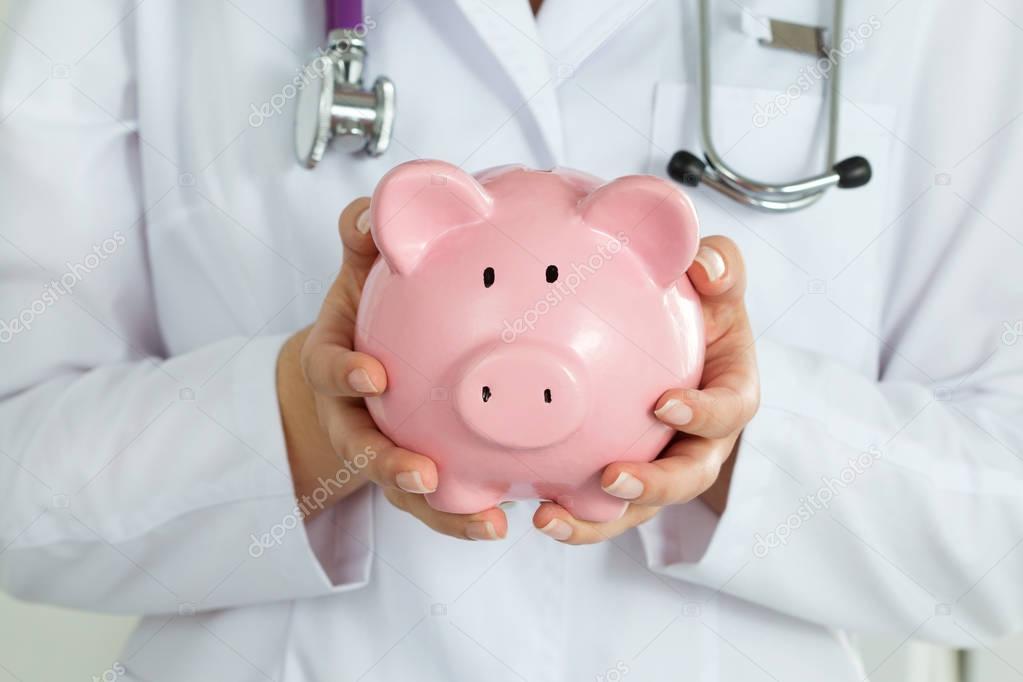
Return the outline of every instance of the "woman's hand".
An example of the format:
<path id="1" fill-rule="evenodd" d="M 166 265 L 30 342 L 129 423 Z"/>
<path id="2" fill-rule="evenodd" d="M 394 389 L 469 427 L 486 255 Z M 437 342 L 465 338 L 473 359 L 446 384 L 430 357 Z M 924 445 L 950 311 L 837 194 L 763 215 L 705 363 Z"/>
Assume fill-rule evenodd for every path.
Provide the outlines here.
<path id="1" fill-rule="evenodd" d="M 662 506 L 685 503 L 699 496 L 717 514 L 724 512 L 734 453 L 740 434 L 759 406 L 759 380 L 755 357 L 754 341 L 744 303 L 746 273 L 737 245 L 727 238 L 715 236 L 702 239 L 696 261 L 687 274 L 701 297 L 708 346 L 700 390 L 670 390 L 660 397 L 653 411 L 659 420 L 679 430 L 679 434 L 652 463 L 613 463 L 604 470 L 600 483 L 608 493 L 631 502 L 622 518 L 609 523 L 593 523 L 577 520 L 564 508 L 552 502 L 544 502 L 534 515 L 534 525 L 551 537 L 572 544 L 589 544 L 609 539 L 652 518 Z"/>
<path id="2" fill-rule="evenodd" d="M 369 355 L 352 350 L 357 310 L 365 280 L 378 254 L 369 231 L 369 198 L 359 198 L 344 209 L 338 224 L 344 252 L 341 271 L 327 294 L 316 322 L 286 341 L 278 360 L 277 381 L 279 400 L 296 496 L 308 519 L 346 497 L 370 480 L 382 488 L 389 501 L 439 532 L 464 539 L 500 539 L 507 534 L 507 522 L 504 513 L 496 507 L 473 515 L 448 514 L 431 509 L 422 494 L 436 489 L 438 478 L 436 466 L 430 458 L 398 447 L 379 431 L 365 407 L 364 397 L 381 394 L 387 387 L 387 375 L 381 363 Z"/>

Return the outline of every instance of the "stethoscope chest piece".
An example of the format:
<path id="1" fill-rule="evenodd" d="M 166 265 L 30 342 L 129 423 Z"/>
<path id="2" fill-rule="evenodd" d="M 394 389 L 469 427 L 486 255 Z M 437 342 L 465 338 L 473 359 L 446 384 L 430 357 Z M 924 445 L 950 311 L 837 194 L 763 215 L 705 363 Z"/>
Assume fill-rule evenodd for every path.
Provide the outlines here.
<path id="1" fill-rule="evenodd" d="M 299 90 L 295 123 L 295 152 L 300 162 L 308 168 L 314 168 L 322 158 L 331 142 L 340 149 L 352 153 L 365 152 L 372 156 L 383 154 L 390 144 L 395 114 L 395 87 L 387 77 L 378 77 L 370 90 L 363 86 L 363 73 L 366 53 L 364 40 L 351 29 L 338 29 L 330 32 L 325 53 L 315 58 L 306 68 L 307 83 Z"/>

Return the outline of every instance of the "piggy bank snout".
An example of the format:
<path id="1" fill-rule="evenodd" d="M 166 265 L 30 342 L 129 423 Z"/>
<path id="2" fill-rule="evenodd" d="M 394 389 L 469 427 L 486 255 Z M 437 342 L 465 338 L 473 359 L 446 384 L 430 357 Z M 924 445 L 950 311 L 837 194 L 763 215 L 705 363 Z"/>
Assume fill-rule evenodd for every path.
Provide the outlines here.
<path id="1" fill-rule="evenodd" d="M 517 342 L 513 344 L 502 344 L 496 349 L 482 352 L 467 363 L 468 367 L 460 379 L 456 391 L 456 409 L 468 427 L 482 438 L 504 447 L 519 449 L 541 448 L 560 442 L 580 428 L 587 410 L 586 396 L 581 362 L 571 350 Z"/>

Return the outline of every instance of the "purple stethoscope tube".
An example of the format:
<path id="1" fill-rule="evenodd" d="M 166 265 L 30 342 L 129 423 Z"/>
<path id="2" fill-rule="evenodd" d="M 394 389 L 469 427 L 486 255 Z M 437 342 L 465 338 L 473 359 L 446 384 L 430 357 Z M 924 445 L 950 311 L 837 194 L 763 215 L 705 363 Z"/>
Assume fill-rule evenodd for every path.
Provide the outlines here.
<path id="1" fill-rule="evenodd" d="M 327 32 L 337 29 L 354 29 L 364 21 L 362 0 L 326 0 Z"/>

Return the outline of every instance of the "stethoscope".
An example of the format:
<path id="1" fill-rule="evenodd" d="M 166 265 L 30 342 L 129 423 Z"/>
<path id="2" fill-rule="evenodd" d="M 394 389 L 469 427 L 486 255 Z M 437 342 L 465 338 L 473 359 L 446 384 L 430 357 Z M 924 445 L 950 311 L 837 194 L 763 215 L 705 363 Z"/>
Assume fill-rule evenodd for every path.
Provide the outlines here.
<path id="1" fill-rule="evenodd" d="M 863 186 L 869 182 L 872 172 L 869 161 L 861 156 L 855 156 L 836 162 L 837 136 L 839 117 L 839 82 L 841 54 L 833 49 L 829 55 L 832 61 L 830 72 L 827 103 L 829 116 L 826 170 L 819 174 L 791 182 L 778 184 L 755 181 L 733 170 L 716 151 L 711 134 L 711 78 L 709 0 L 699 0 L 701 133 L 705 161 L 685 150 L 678 151 L 670 159 L 667 169 L 669 176 L 687 186 L 695 187 L 702 183 L 739 202 L 765 211 L 786 212 L 804 208 L 818 201 L 830 187 L 851 188 Z M 835 0 L 832 34 L 838 37 L 843 27 L 844 0 Z M 803 29 L 810 28 L 787 24 L 789 28 Z M 819 51 L 823 54 L 827 51 L 822 47 Z"/>
<path id="2" fill-rule="evenodd" d="M 325 0 L 329 30 L 325 49 L 306 67 L 313 75 L 310 83 L 300 90 L 295 130 L 296 154 L 303 165 L 311 169 L 319 162 L 331 142 L 350 152 L 364 152 L 374 156 L 383 154 L 390 142 L 395 112 L 395 87 L 387 77 L 378 77 L 371 91 L 364 87 L 362 78 L 366 56 L 363 23 L 362 0 Z M 804 208 L 816 202 L 832 187 L 851 188 L 863 186 L 870 180 L 872 171 L 866 158 L 855 156 L 836 162 L 839 110 L 840 54 L 832 49 L 827 103 L 829 118 L 826 171 L 791 183 L 775 184 L 753 180 L 732 169 L 715 150 L 711 133 L 711 78 L 709 0 L 699 0 L 701 132 L 704 160 L 685 150 L 677 151 L 669 161 L 667 174 L 678 182 L 693 187 L 703 184 L 741 203 L 770 212 L 785 212 Z M 832 34 L 838 36 L 843 25 L 844 0 L 835 0 Z"/>
<path id="3" fill-rule="evenodd" d="M 325 48 L 302 71 L 307 82 L 299 89 L 295 127 L 295 151 L 300 163 L 308 168 L 315 168 L 330 144 L 345 151 L 376 156 L 383 154 L 390 144 L 395 116 L 395 87 L 391 80 L 382 76 L 376 79 L 371 90 L 364 87 L 363 78 L 366 55 L 364 36 L 366 29 L 362 0 L 325 0 L 328 31 Z"/>

